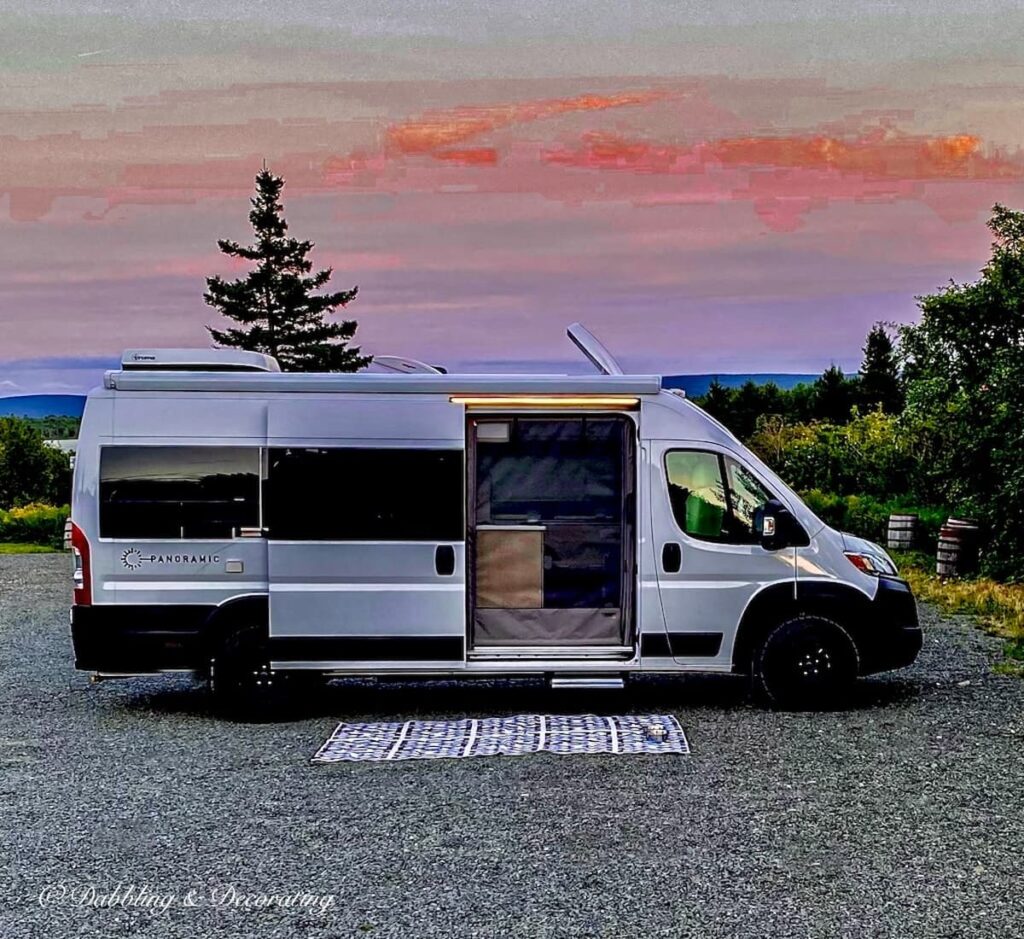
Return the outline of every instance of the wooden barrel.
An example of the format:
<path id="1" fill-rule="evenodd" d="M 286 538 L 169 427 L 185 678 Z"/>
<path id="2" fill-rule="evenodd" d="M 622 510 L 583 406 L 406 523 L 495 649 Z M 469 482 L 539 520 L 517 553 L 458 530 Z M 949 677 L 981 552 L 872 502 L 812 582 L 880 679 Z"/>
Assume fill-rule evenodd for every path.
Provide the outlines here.
<path id="1" fill-rule="evenodd" d="M 945 524 L 951 526 L 972 530 L 976 532 L 980 531 L 979 523 L 975 519 L 956 517 L 951 516 L 947 520 Z"/>
<path id="2" fill-rule="evenodd" d="M 955 518 L 951 518 L 940 528 L 936 558 L 936 573 L 943 577 L 959 577 L 975 573 L 978 569 L 980 534 L 979 526 L 972 520 Z"/>
<path id="3" fill-rule="evenodd" d="M 916 546 L 918 540 L 919 518 L 917 514 L 890 514 L 887 531 L 887 548 L 901 550 L 909 550 Z"/>

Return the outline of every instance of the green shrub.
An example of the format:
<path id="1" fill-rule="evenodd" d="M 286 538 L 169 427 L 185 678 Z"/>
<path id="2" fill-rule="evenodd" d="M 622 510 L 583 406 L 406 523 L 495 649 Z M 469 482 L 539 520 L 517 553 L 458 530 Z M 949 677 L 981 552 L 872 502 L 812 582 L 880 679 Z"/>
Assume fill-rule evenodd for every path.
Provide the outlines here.
<path id="1" fill-rule="evenodd" d="M 881 543 L 885 541 L 889 516 L 893 514 L 917 514 L 920 520 L 920 535 L 919 548 L 926 551 L 933 551 L 936 545 L 939 529 L 949 516 L 949 511 L 942 507 L 912 505 L 907 500 L 895 499 L 880 500 L 870 495 L 861 494 L 844 496 L 815 489 L 801 493 L 801 497 L 816 515 L 832 527 Z"/>
<path id="2" fill-rule="evenodd" d="M 28 421 L 14 417 L 0 417 L 0 509 L 38 503 L 59 504 L 70 498 L 72 477 L 69 454 L 46 445 L 39 430 Z"/>
<path id="3" fill-rule="evenodd" d="M 764 415 L 758 418 L 755 432 L 746 442 L 785 479 L 798 490 L 817 488 L 830 492 L 857 492 L 885 500 L 913 490 L 917 469 L 914 438 L 899 417 L 876 410 L 861 414 L 854 410 L 851 421 L 842 425 L 828 422 L 790 423 L 777 415 Z"/>
<path id="4" fill-rule="evenodd" d="M 8 510 L 0 510 L 0 542 L 16 542 L 46 545 L 55 548 L 62 548 L 65 522 L 70 513 L 69 506 L 54 506 L 37 503 L 30 504 Z"/>

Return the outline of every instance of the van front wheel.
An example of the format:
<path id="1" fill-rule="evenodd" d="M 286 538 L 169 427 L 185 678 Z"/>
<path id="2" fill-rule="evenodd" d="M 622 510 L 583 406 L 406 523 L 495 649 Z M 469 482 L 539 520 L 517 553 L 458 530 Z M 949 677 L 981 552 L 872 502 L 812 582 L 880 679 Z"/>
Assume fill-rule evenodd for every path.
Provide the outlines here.
<path id="1" fill-rule="evenodd" d="M 282 677 L 271 668 L 264 629 L 257 625 L 245 625 L 233 628 L 224 636 L 215 651 L 211 662 L 210 681 L 216 709 L 225 716 L 238 721 L 264 721 L 274 718 L 282 703 Z"/>
<path id="2" fill-rule="evenodd" d="M 801 615 L 782 622 L 771 630 L 754 654 L 753 673 L 756 690 L 774 706 L 784 709 L 803 710 L 824 709 L 841 705 L 849 695 L 858 674 L 858 656 L 856 646 L 848 632 L 836 622 L 820 616 Z"/>

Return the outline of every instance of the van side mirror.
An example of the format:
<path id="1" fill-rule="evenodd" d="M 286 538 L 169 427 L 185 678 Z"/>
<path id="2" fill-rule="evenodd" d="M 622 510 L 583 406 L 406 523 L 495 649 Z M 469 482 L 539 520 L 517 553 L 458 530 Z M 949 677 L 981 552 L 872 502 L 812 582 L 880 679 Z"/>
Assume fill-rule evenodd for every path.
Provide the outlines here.
<path id="1" fill-rule="evenodd" d="M 807 545 L 809 541 L 803 528 L 788 509 L 778 500 L 772 499 L 765 503 L 755 518 L 755 522 L 760 538 L 760 544 L 765 550 L 776 551 L 786 547 Z"/>

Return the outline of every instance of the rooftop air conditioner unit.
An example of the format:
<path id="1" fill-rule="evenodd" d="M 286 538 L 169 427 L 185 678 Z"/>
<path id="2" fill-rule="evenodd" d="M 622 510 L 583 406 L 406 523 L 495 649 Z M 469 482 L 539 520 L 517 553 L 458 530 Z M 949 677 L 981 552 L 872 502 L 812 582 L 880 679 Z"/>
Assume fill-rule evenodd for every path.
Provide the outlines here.
<path id="1" fill-rule="evenodd" d="M 214 372 L 280 372 L 280 366 L 274 357 L 264 354 L 250 351 L 226 349 L 131 349 L 125 351 L 121 358 L 121 368 L 126 371 L 191 371 Z"/>

